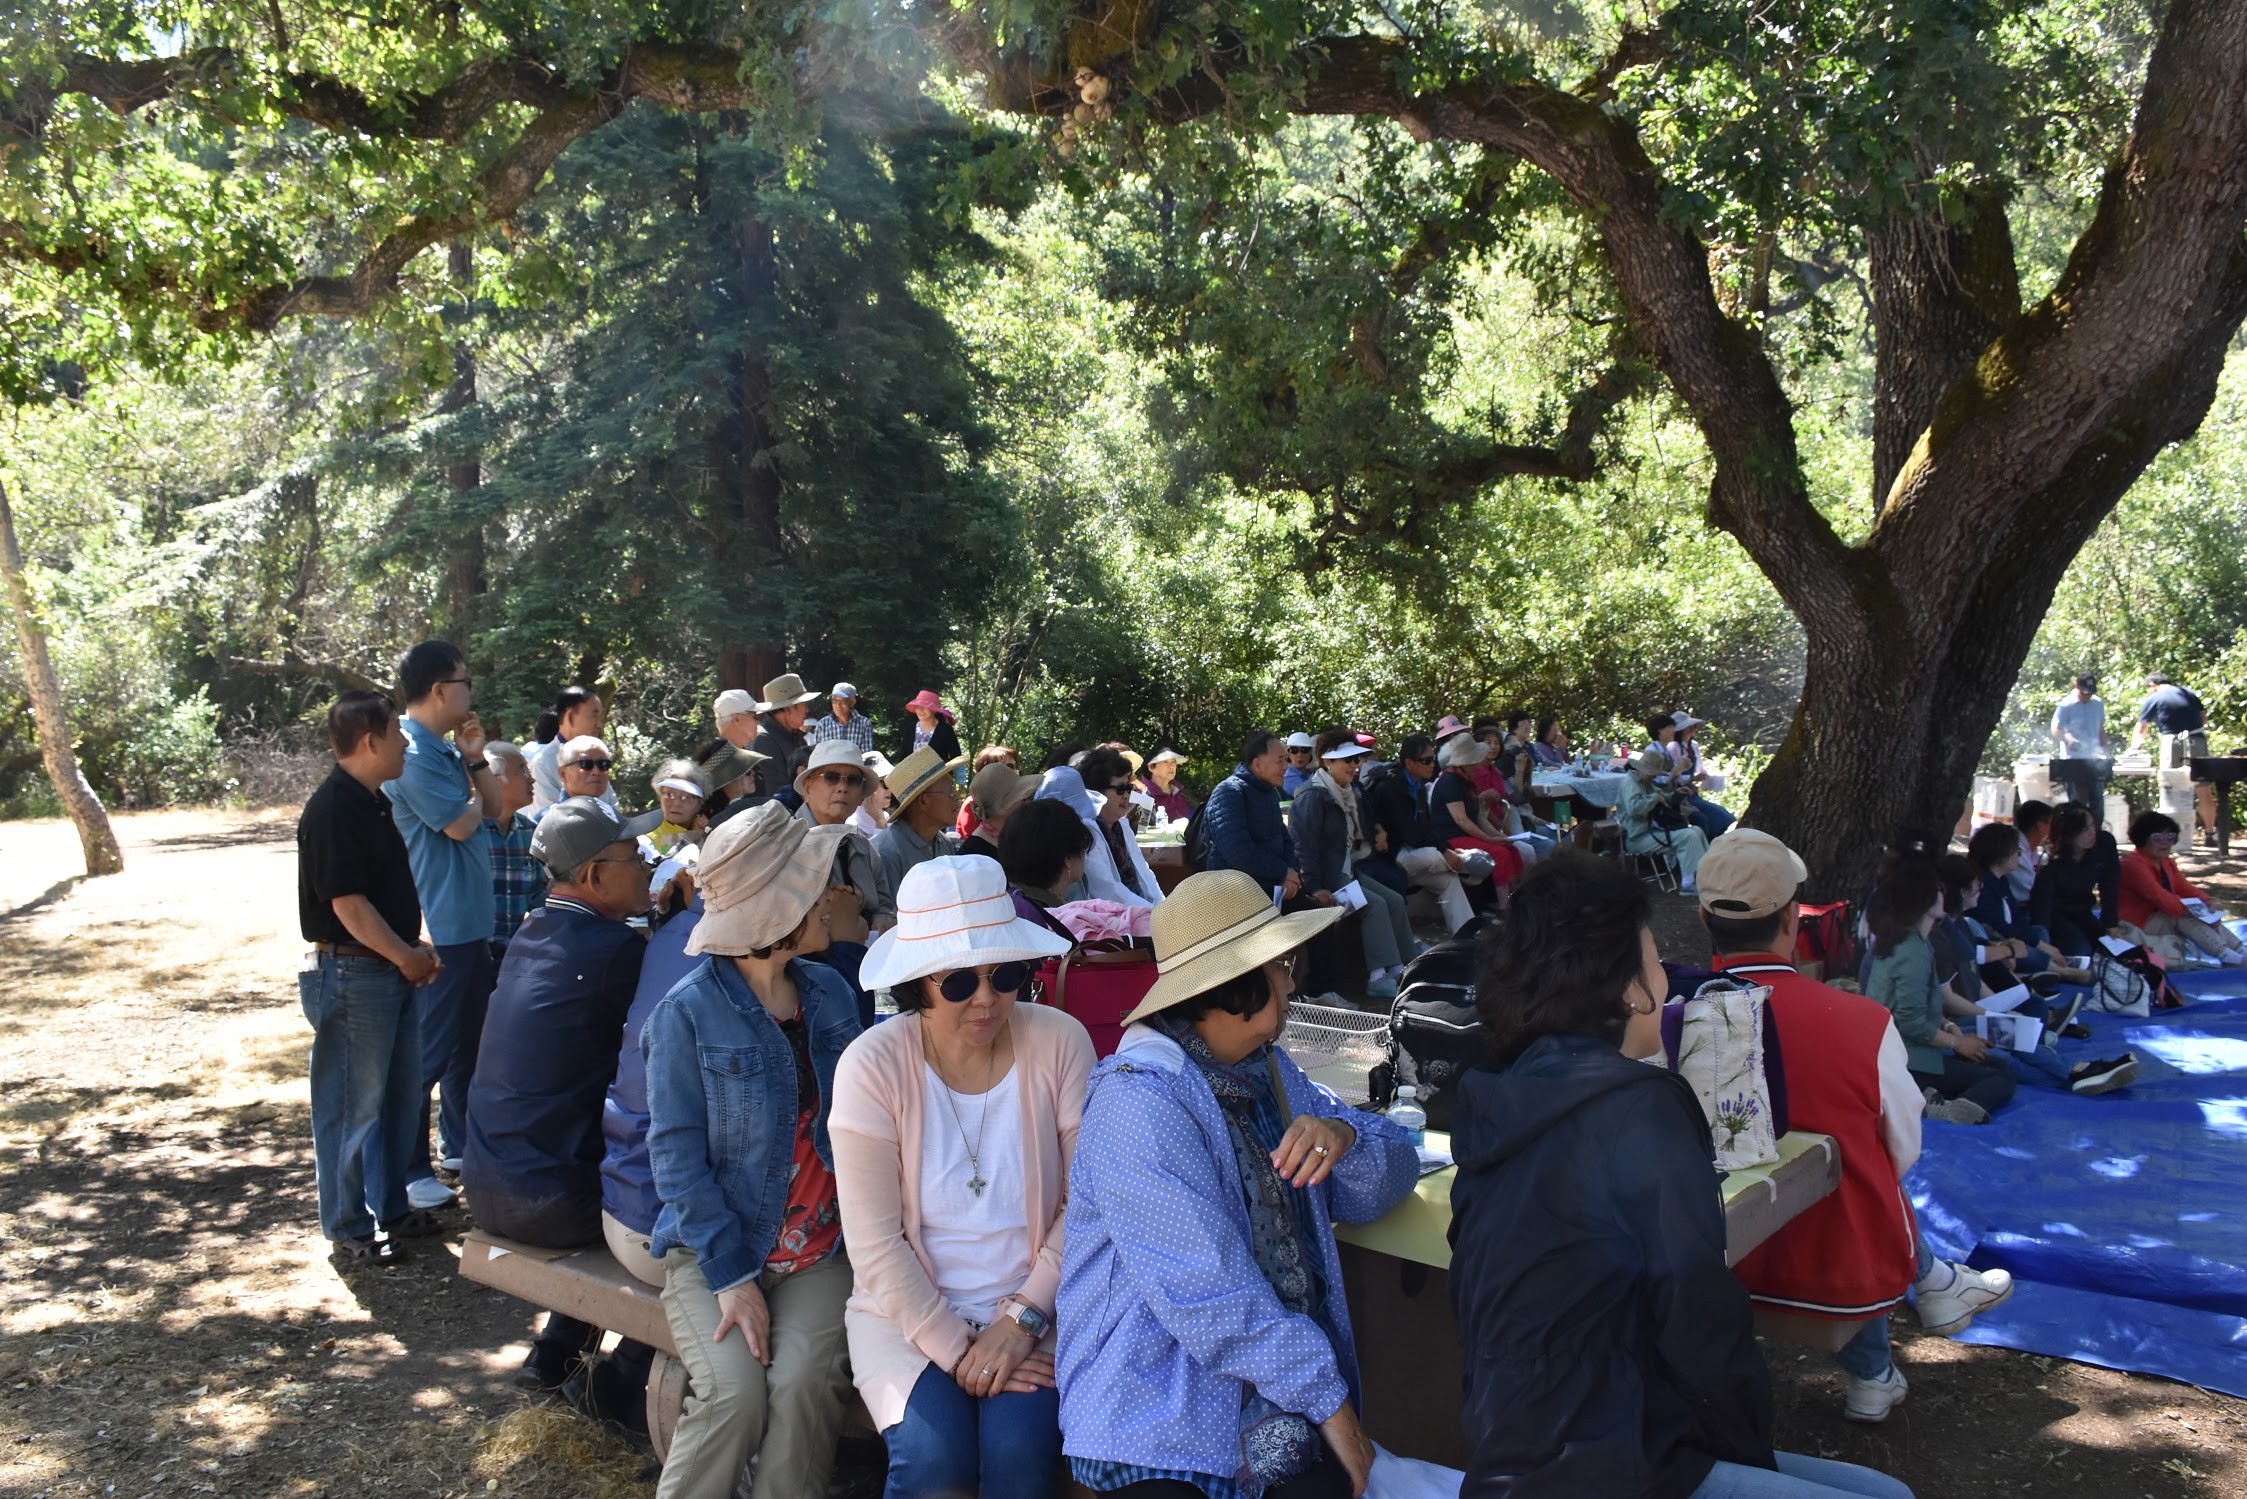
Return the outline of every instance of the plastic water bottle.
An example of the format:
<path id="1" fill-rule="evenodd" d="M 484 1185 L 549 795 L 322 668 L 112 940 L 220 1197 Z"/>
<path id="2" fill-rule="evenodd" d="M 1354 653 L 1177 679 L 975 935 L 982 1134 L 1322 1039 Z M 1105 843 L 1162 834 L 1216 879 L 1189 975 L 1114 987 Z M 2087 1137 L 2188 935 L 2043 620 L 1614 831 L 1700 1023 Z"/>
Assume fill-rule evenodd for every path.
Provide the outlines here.
<path id="1" fill-rule="evenodd" d="M 1415 1150 L 1425 1147 L 1427 1117 L 1425 1111 L 1416 1100 L 1417 1088 L 1411 1084 L 1397 1087 L 1395 1099 L 1386 1112 L 1386 1117 L 1406 1131 Z"/>

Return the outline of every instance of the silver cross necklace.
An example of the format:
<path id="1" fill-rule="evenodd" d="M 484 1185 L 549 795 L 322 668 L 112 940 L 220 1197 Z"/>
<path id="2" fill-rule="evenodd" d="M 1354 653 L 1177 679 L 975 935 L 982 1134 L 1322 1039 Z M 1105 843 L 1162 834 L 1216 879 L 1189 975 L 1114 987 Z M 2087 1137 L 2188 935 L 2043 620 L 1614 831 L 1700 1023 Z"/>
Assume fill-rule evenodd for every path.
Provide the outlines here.
<path id="1" fill-rule="evenodd" d="M 964 1146 L 970 1155 L 971 1174 L 967 1184 L 972 1194 L 980 1198 L 988 1184 L 980 1172 L 979 1154 L 987 1119 L 989 1086 L 980 1094 L 981 1104 L 977 1131 L 974 1140 L 970 1142 L 957 1106 L 956 1095 L 940 1070 L 937 1075 Z"/>

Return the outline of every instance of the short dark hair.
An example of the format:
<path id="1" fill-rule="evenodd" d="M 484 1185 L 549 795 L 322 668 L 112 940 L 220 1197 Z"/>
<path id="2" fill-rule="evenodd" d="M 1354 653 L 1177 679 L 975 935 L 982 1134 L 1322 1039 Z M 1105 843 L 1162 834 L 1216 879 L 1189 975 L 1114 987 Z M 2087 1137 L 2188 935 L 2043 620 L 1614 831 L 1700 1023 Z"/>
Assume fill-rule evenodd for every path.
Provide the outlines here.
<path id="1" fill-rule="evenodd" d="M 1700 913 L 1703 924 L 1709 935 L 1712 947 L 1718 953 L 1728 954 L 1771 951 L 1783 928 L 1785 911 L 1783 907 L 1756 918 L 1725 916 L 1702 907 Z"/>
<path id="2" fill-rule="evenodd" d="M 2130 822 L 2127 835 L 2134 846 L 2145 847 L 2154 836 L 2165 832 L 2172 835 L 2182 835 L 2180 825 L 2172 818 L 2157 810 L 2149 810 L 2140 814 Z"/>
<path id="3" fill-rule="evenodd" d="M 1433 757 L 1435 750 L 1435 741 L 1429 736 L 1421 733 L 1405 736 L 1399 747 L 1399 761 L 1423 761 Z"/>
<path id="4" fill-rule="evenodd" d="M 558 738 L 562 720 L 598 695 L 592 689 L 579 684 L 563 688 L 552 705 L 540 714 L 534 725 L 533 738 L 538 743 L 549 743 Z"/>
<path id="5" fill-rule="evenodd" d="M 2035 799 L 2028 799 L 2018 803 L 2012 816 L 2012 823 L 2024 836 L 2051 820 L 2055 811 L 2049 803 Z"/>
<path id="6" fill-rule="evenodd" d="M 1280 740 L 1281 736 L 1269 730 L 1259 729 L 1251 733 L 1244 742 L 1241 763 L 1246 765 L 1262 757 L 1273 743 Z"/>
<path id="7" fill-rule="evenodd" d="M 1984 871 L 1991 869 L 2019 850 L 2022 845 L 2022 836 L 2017 828 L 2007 823 L 1993 822 L 1976 829 L 1968 840 L 1967 856 Z"/>
<path id="8" fill-rule="evenodd" d="M 458 647 L 445 640 L 425 640 L 412 647 L 400 661 L 397 670 L 400 699 L 409 706 L 421 701 L 442 681 L 464 664 L 465 659 Z"/>
<path id="9" fill-rule="evenodd" d="M 1261 1013 L 1271 1000 L 1271 985 L 1264 968 L 1260 965 L 1192 996 L 1161 1012 L 1176 1022 L 1190 1024 L 1218 1010 L 1246 1019 Z"/>
<path id="10" fill-rule="evenodd" d="M 1934 860 L 1921 856 L 1908 856 L 1897 859 L 1880 885 L 1874 891 L 1866 909 L 1867 922 L 1873 936 L 1875 956 L 1888 956 L 1916 927 L 1941 894 Z"/>
<path id="11" fill-rule="evenodd" d="M 1668 729 L 1674 733 L 1676 729 L 1676 722 L 1669 714 L 1655 714 L 1646 719 L 1645 726 L 1650 737 L 1658 741 L 1663 730 Z"/>
<path id="12" fill-rule="evenodd" d="M 355 752 L 366 739 L 387 734 L 396 717 L 396 705 L 387 695 L 375 691 L 352 690 L 341 693 L 331 706 L 328 716 L 328 733 L 334 753 L 339 760 Z"/>
<path id="13" fill-rule="evenodd" d="M 1049 750 L 1041 765 L 1042 770 L 1066 768 L 1072 760 L 1085 751 L 1082 741 L 1071 739 L 1056 744 Z"/>
<path id="14" fill-rule="evenodd" d="M 1476 962 L 1477 1004 L 1493 1059 L 1508 1064 L 1540 1036 L 1550 1034 L 1590 1035 L 1618 1043 L 1626 1021 L 1622 998 L 1642 968 L 1642 933 L 1650 924 L 1653 906 L 1646 886 L 1619 862 L 1568 849 L 1538 862 L 1515 887 L 1505 922 L 1479 940 Z"/>
<path id="15" fill-rule="evenodd" d="M 1524 723 L 1530 723 L 1534 721 L 1532 715 L 1526 711 L 1518 710 L 1507 716 L 1506 727 L 1509 733 Z"/>
<path id="16" fill-rule="evenodd" d="M 2171 679 L 2166 673 L 2157 670 L 2148 674 L 2147 681 L 2151 686 L 2171 685 Z"/>
<path id="17" fill-rule="evenodd" d="M 1984 868 L 1968 855 L 1947 852 L 1936 861 L 1935 867 L 1942 890 L 1946 916 L 1955 917 L 1965 914 L 1965 892 L 1983 877 Z"/>
<path id="18" fill-rule="evenodd" d="M 1029 801 L 1008 817 L 998 837 L 999 860 L 1011 885 L 1050 890 L 1055 885 L 1071 857 L 1087 854 L 1092 846 L 1092 831 L 1080 815 L 1062 801 L 1050 798 Z"/>
<path id="19" fill-rule="evenodd" d="M 1313 750 L 1316 758 L 1323 760 L 1336 748 L 1356 743 L 1352 731 L 1344 727 L 1332 726 L 1318 733 L 1314 741 Z"/>
<path id="20" fill-rule="evenodd" d="M 1132 780 L 1134 775 L 1129 762 L 1120 751 L 1103 746 L 1087 751 L 1077 768 L 1086 787 L 1097 793 L 1122 780 Z"/>

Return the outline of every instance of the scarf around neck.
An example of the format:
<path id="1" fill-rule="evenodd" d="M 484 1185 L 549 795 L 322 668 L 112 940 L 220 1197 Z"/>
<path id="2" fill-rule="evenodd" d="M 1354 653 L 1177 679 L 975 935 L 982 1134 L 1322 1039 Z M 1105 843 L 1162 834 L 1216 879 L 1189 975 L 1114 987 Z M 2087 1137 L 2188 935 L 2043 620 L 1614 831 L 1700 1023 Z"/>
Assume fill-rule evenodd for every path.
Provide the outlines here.
<path id="1" fill-rule="evenodd" d="M 1335 779 L 1322 764 L 1312 778 L 1312 783 L 1325 789 L 1343 812 L 1346 822 L 1352 861 L 1368 856 L 1372 851 L 1371 842 L 1362 829 L 1359 804 L 1354 787 L 1345 786 Z"/>

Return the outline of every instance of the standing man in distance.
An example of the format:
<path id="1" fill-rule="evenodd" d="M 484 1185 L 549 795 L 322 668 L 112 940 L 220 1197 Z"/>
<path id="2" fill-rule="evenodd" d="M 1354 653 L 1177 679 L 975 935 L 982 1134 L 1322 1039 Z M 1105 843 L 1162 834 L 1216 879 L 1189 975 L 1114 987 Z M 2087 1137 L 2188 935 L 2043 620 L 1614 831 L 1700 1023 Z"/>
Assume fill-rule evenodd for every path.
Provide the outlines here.
<path id="1" fill-rule="evenodd" d="M 767 763 L 757 768 L 757 790 L 772 796 L 789 787 L 803 766 L 808 743 L 804 730 L 810 704 L 818 700 L 821 694 L 807 690 L 800 676 L 790 672 L 765 683 L 763 700 L 754 705 L 763 725 L 750 748 L 769 757 Z"/>
<path id="2" fill-rule="evenodd" d="M 2164 672 L 2155 671 L 2147 676 L 2148 695 L 2141 706 L 2130 747 L 2137 749 L 2149 727 L 2157 731 L 2162 744 L 2156 762 L 2156 771 L 2187 766 L 2191 758 L 2208 756 L 2203 702 L 2194 691 L 2173 682 Z M 2215 841 L 2215 791 L 2212 784 L 2202 783 L 2194 788 L 2197 821 L 2204 841 L 2212 845 Z"/>
<path id="3" fill-rule="evenodd" d="M 810 739 L 813 744 L 840 741 L 852 745 L 861 755 L 873 749 L 873 732 L 870 720 L 858 711 L 859 692 L 855 685 L 848 682 L 837 682 L 829 694 L 831 713 L 811 725 Z"/>
<path id="4" fill-rule="evenodd" d="M 455 1173 L 465 1147 L 466 1109 L 484 1011 L 494 979 L 490 943 L 496 923 L 487 822 L 502 808 L 501 794 L 484 755 L 486 736 L 473 709 L 473 684 L 460 651 L 447 641 L 431 640 L 413 646 L 398 666 L 407 754 L 399 776 L 385 785 L 406 847 L 428 932 L 443 964 L 438 977 L 421 990 L 418 1006 L 423 1060 L 423 1130 L 407 1195 L 415 1208 L 430 1209 L 451 1204 L 454 1193 L 435 1179 L 428 1151 L 426 1089 L 440 1088 L 438 1158 Z"/>
<path id="5" fill-rule="evenodd" d="M 300 930 L 314 950 L 299 977 L 300 1003 L 314 1031 L 310 1060 L 311 1111 L 320 1224 L 338 1263 L 389 1265 L 399 1256 L 392 1230 L 415 1229 L 406 1188 L 420 1106 L 422 1061 L 414 989 L 439 974 L 437 949 L 421 940 L 422 914 L 406 849 L 382 789 L 405 766 L 406 742 L 390 700 L 377 692 L 344 692 L 330 708 L 328 726 L 337 766 L 306 802 L 297 828 Z"/>
<path id="6" fill-rule="evenodd" d="M 2049 729 L 2057 757 L 2096 762 L 2100 769 L 2089 773 L 2070 771 L 2063 774 L 2071 799 L 2103 807 L 2103 793 L 2108 777 L 2104 770 L 2112 758 L 2105 728 L 2105 707 L 2097 695 L 2097 679 L 2089 673 L 2075 677 L 2072 690 L 2057 703 Z"/>
<path id="7" fill-rule="evenodd" d="M 759 727 L 756 700 L 744 689 L 728 689 L 717 696 L 714 706 L 715 724 L 719 737 L 739 749 L 748 749 L 756 739 Z"/>

